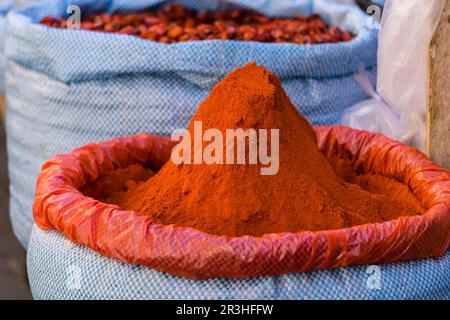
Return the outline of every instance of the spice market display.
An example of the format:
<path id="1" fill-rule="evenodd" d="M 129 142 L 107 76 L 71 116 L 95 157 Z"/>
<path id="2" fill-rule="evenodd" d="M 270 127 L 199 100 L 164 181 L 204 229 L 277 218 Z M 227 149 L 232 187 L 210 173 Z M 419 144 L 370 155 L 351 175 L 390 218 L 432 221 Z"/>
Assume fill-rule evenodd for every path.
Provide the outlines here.
<path id="1" fill-rule="evenodd" d="M 7 230 L 0 244 L 0 257 L 11 270 L 0 267 L 0 282 L 7 285 L 6 293 L 0 284 L 0 297 L 14 298 L 18 291 L 35 300 L 155 300 L 152 311 L 159 314 L 208 318 L 217 315 L 272 315 L 299 310 L 295 301 L 291 309 L 275 300 L 450 300 L 450 107 L 449 102 L 450 0 L 351 0 L 228 0 L 206 1 L 176 0 L 47 0 L 23 1 L 7 0 L 0 7 L 0 108 L 6 143 L 0 144 L 0 160 L 7 162 L 0 178 L 0 199 L 6 199 L 6 227 L 0 219 L 0 230 Z M 177 300 L 162 307 L 158 300 Z M 215 300 L 201 305 L 193 300 Z"/>

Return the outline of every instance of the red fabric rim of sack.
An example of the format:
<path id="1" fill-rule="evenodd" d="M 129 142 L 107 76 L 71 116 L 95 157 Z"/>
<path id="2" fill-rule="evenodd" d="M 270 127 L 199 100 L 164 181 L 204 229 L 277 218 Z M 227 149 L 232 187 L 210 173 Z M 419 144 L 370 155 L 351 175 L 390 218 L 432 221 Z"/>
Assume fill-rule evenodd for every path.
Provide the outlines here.
<path id="1" fill-rule="evenodd" d="M 418 199 L 427 210 L 423 215 L 404 217 L 382 223 L 368 224 L 343 229 L 311 232 L 268 234 L 261 237 L 244 236 L 235 238 L 208 234 L 191 228 L 153 224 L 151 218 L 131 211 L 123 211 L 114 205 L 105 204 L 81 194 L 78 189 L 90 180 L 96 179 L 98 175 L 118 167 L 124 167 L 136 162 L 159 167 L 169 158 L 172 143 L 166 138 L 142 134 L 84 146 L 68 154 L 55 156 L 43 165 L 37 184 L 36 197 L 33 207 L 35 221 L 39 227 L 45 230 L 56 229 L 74 242 L 85 245 L 103 255 L 130 263 L 135 263 L 173 274 L 198 279 L 217 277 L 246 278 L 267 275 L 276 275 L 339 267 L 355 264 L 369 264 L 441 256 L 448 250 L 450 243 L 450 172 L 434 164 L 417 150 L 389 139 L 382 135 L 343 127 L 315 127 L 321 151 L 327 156 L 335 154 L 350 156 L 353 167 L 363 172 L 368 172 L 394 178 L 408 185 Z"/>

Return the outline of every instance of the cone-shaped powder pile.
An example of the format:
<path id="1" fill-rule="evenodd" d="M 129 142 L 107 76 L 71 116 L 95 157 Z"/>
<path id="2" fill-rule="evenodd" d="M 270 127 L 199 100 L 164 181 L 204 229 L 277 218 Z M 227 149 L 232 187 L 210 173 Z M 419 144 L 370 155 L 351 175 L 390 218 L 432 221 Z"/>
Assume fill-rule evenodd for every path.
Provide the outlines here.
<path id="1" fill-rule="evenodd" d="M 314 131 L 307 121 L 291 103 L 277 77 L 262 67 L 250 64 L 232 72 L 216 86 L 199 108 L 188 128 L 192 141 L 191 156 L 194 157 L 194 121 L 201 121 L 203 133 L 210 128 L 218 129 L 226 137 L 226 129 L 268 129 L 268 137 L 272 129 L 279 129 L 279 171 L 273 175 L 261 175 L 261 168 L 268 168 L 267 164 L 249 164 L 248 153 L 245 164 L 176 164 L 170 159 L 156 175 L 125 192 L 116 194 L 107 201 L 118 204 L 123 210 L 132 210 L 145 215 L 150 215 L 156 223 L 189 226 L 209 233 L 229 236 L 252 235 L 258 236 L 269 233 L 325 230 L 342 228 L 372 222 L 380 222 L 404 215 L 420 214 L 421 206 L 411 203 L 394 201 L 383 195 L 370 193 L 355 184 L 348 183 L 338 177 L 318 147 Z M 202 148 L 207 147 L 211 142 L 205 141 Z M 269 140 L 269 154 L 273 151 Z"/>

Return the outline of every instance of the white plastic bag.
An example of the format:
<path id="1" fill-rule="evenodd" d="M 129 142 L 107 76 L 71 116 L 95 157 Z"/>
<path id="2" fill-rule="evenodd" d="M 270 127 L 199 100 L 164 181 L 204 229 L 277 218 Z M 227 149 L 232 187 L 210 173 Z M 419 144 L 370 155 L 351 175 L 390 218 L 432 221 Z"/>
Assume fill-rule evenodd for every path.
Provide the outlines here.
<path id="1" fill-rule="evenodd" d="M 341 124 L 352 127 L 366 130 L 374 132 L 381 132 L 390 137 L 397 140 L 401 139 L 398 133 L 397 128 L 401 127 L 399 115 L 391 107 L 386 104 L 373 88 L 368 75 L 365 71 L 361 70 L 354 77 L 361 87 L 372 99 L 363 101 L 355 105 L 350 108 L 346 109 L 341 119 Z"/>
<path id="2" fill-rule="evenodd" d="M 397 140 L 405 142 L 423 150 L 425 139 L 425 116 L 428 92 L 428 65 L 429 47 L 434 34 L 445 4 L 445 0 L 386 0 L 384 8 L 379 36 L 378 59 L 377 93 L 371 92 L 362 73 L 354 77 L 373 99 L 362 102 L 346 110 L 343 115 L 340 124 L 356 128 L 379 132 Z"/>

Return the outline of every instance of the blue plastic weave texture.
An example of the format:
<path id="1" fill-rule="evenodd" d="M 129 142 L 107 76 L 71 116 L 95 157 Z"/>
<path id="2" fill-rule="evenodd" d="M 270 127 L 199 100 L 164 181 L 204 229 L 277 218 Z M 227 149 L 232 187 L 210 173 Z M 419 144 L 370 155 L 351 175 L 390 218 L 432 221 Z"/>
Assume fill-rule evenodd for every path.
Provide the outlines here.
<path id="1" fill-rule="evenodd" d="M 0 94 L 4 93 L 5 85 L 4 75 L 5 73 L 5 67 L 6 61 L 4 53 L 4 42 L 6 34 L 6 18 L 5 20 L 6 15 L 12 7 L 13 1 L 5 1 L 7 2 L 0 3 Z"/>
<path id="2" fill-rule="evenodd" d="M 377 266 L 355 266 L 330 270 L 242 280 L 220 278 L 200 281 L 173 276 L 137 265 L 132 265 L 104 257 L 86 247 L 75 244 L 56 231 L 45 232 L 34 226 L 30 240 L 27 260 L 30 285 L 34 299 L 256 299 L 450 299 L 450 252 L 441 258 L 403 262 L 390 264 L 381 264 Z"/>
<path id="3" fill-rule="evenodd" d="M 162 2 L 157 0 L 137 1 L 100 1 L 96 0 L 70 1 L 57 0 L 44 2 L 9 14 L 7 18 L 7 36 L 6 41 L 7 71 L 6 78 L 8 111 L 7 128 L 11 202 L 10 206 L 13 229 L 21 242 L 26 248 L 32 224 L 32 205 L 36 180 L 42 164 L 54 154 L 67 152 L 86 143 L 142 132 L 168 134 L 177 128 L 184 128 L 212 87 L 230 71 L 251 61 L 264 65 L 281 77 L 284 86 L 293 103 L 314 124 L 333 124 L 337 122 L 344 109 L 367 98 L 353 78 L 353 74 L 360 68 L 368 70 L 373 80 L 375 76 L 377 33 L 366 29 L 366 15 L 355 6 L 335 5 L 326 0 L 305 0 L 249 1 L 245 0 L 205 1 L 181 1 L 187 6 L 199 9 L 226 9 L 238 5 L 272 15 L 286 15 L 320 13 L 328 22 L 359 34 L 354 41 L 339 44 L 305 45 L 226 41 L 189 42 L 166 45 L 130 36 L 80 30 L 69 30 L 49 28 L 36 23 L 45 15 L 64 17 L 68 3 L 79 4 L 82 13 L 126 11 L 141 10 Z"/>
<path id="4" fill-rule="evenodd" d="M 39 0 L 0 0 L 0 94 L 4 94 L 5 88 L 5 79 L 6 59 L 4 50 L 6 34 L 6 16 L 11 9 L 16 8 L 21 8 L 27 5 L 33 4 Z"/>

